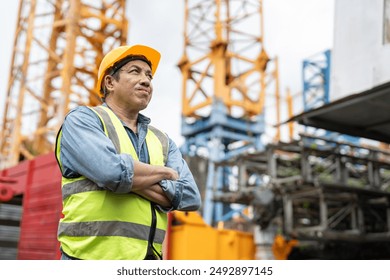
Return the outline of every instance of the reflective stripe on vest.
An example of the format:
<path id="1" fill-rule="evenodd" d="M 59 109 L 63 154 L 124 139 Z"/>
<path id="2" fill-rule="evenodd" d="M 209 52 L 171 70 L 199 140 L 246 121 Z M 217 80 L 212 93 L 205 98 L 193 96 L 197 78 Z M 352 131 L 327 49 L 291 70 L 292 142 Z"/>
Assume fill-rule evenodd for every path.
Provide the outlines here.
<path id="1" fill-rule="evenodd" d="M 117 221 L 92 221 L 94 222 L 61 223 L 59 226 L 59 235 L 65 233 L 69 236 L 77 237 L 80 236 L 119 236 L 139 239 L 144 240 L 148 234 L 150 229 L 149 226 L 133 223 Z M 164 241 L 165 231 L 156 228 L 155 242 L 161 243 Z"/>
<path id="2" fill-rule="evenodd" d="M 72 179 L 62 177 L 63 211 L 64 217 L 59 223 L 58 238 L 61 243 L 62 250 L 69 255 L 81 259 L 143 259 L 146 254 L 150 229 L 152 212 L 149 201 L 135 194 L 118 194 L 99 188 L 96 184 L 84 177 Z M 109 108 L 102 106 L 91 108 L 101 120 L 106 134 L 113 143 L 118 153 L 128 153 L 137 161 L 138 157 L 126 131 L 121 122 Z M 165 165 L 168 148 L 168 139 L 166 135 L 158 130 L 149 126 L 146 139 L 150 160 L 150 164 L 159 165 Z M 167 224 L 167 214 L 155 210 L 157 218 L 157 226 L 153 244 L 156 250 L 161 252 Z M 57 137 L 57 144 L 56 155 L 60 166 L 60 137 Z"/>

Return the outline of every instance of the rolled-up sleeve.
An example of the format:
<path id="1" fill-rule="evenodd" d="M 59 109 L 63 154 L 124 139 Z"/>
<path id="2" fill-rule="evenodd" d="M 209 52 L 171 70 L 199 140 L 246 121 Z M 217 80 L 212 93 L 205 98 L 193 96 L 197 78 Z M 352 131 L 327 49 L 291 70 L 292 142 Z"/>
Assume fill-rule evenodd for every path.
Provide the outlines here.
<path id="1" fill-rule="evenodd" d="M 86 107 L 78 107 L 70 112 L 66 117 L 62 126 L 61 151 L 60 158 L 63 176 L 69 178 L 74 178 L 82 175 L 94 182 L 100 187 L 116 193 L 127 193 L 131 191 L 132 181 L 134 174 L 133 169 L 134 162 L 131 156 L 127 154 L 118 154 L 111 140 L 105 135 L 102 124 L 99 118 L 93 111 Z"/>
<path id="2" fill-rule="evenodd" d="M 177 171 L 179 175 L 179 179 L 174 181 L 170 180 L 162 180 L 160 184 L 163 190 L 171 201 L 173 210 L 188 211 L 195 211 L 199 209 L 201 205 L 201 199 L 199 191 L 192 174 L 187 164 L 183 158 L 181 153 L 174 142 L 170 138 L 169 145 L 169 151 L 168 155 L 167 166 Z"/>

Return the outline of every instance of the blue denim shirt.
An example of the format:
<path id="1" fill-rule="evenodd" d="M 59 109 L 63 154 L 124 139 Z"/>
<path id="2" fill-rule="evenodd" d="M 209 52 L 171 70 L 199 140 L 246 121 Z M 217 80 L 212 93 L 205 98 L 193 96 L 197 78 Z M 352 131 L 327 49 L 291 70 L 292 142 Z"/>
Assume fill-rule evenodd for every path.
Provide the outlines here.
<path id="1" fill-rule="evenodd" d="M 81 106 L 72 110 L 66 117 L 62 126 L 62 134 L 60 152 L 60 159 L 62 166 L 62 175 L 68 178 L 75 178 L 83 175 L 96 183 L 99 187 L 107 189 L 116 193 L 127 193 L 131 192 L 134 173 L 133 164 L 134 160 L 129 154 L 117 154 L 114 146 L 110 139 L 105 135 L 102 124 L 98 116 L 91 110 L 87 107 Z M 158 182 L 167 196 L 171 200 L 172 206 L 171 210 L 193 211 L 199 209 L 201 202 L 199 191 L 187 164 L 183 159 L 180 151 L 172 139 L 169 139 L 169 151 L 166 166 L 171 168 L 177 171 L 180 177 L 177 181 L 163 180 Z M 145 139 L 150 119 L 139 113 L 137 126 L 138 134 L 136 134 L 122 122 L 134 146 L 140 161 L 145 163 L 149 163 L 149 157 Z"/>

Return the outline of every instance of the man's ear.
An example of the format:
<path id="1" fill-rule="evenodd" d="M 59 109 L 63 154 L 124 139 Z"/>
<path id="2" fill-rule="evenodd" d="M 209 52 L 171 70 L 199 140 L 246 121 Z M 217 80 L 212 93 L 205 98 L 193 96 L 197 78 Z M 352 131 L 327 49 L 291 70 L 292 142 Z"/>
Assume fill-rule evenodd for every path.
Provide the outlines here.
<path id="1" fill-rule="evenodd" d="M 103 80 L 105 86 L 107 90 L 112 91 L 113 89 L 113 82 L 114 78 L 112 76 L 108 75 L 107 74 L 104 78 L 104 82 Z"/>

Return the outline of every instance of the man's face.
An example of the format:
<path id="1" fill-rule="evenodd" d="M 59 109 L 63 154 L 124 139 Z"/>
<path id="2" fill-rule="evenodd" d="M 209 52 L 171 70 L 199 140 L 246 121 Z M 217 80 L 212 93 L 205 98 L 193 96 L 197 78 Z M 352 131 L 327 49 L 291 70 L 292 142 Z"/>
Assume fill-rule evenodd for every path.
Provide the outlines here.
<path id="1" fill-rule="evenodd" d="M 114 81 L 114 91 L 112 96 L 118 104 L 124 105 L 132 109 L 139 111 L 145 109 L 151 100 L 153 89 L 151 81 L 153 77 L 150 66 L 145 62 L 141 60 L 135 60 L 129 62 L 120 69 L 119 77 L 118 81 Z"/>

